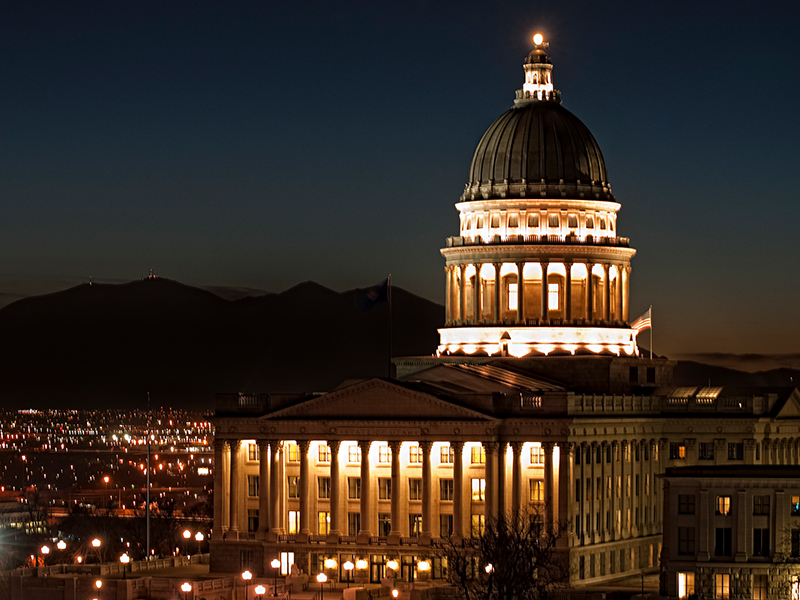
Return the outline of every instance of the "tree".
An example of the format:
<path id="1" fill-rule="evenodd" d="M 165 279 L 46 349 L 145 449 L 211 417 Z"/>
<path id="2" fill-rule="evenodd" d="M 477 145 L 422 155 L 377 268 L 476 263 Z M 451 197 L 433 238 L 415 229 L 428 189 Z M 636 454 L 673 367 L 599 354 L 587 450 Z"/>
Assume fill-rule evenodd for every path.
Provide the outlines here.
<path id="1" fill-rule="evenodd" d="M 565 525 L 554 524 L 553 530 L 548 532 L 544 526 L 541 512 L 535 511 L 511 515 L 488 522 L 483 532 L 472 539 L 446 541 L 439 551 L 447 563 L 447 578 L 461 593 L 465 600 L 544 600 L 551 597 L 554 591 L 569 584 L 569 567 L 567 551 L 556 547 L 556 541 L 567 532 Z"/>

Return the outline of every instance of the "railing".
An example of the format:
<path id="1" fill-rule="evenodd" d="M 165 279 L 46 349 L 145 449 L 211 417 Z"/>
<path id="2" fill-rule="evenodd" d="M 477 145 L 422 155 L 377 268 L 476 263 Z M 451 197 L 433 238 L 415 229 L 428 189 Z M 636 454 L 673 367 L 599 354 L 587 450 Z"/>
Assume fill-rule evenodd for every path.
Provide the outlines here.
<path id="1" fill-rule="evenodd" d="M 485 238 L 481 235 L 471 236 L 452 236 L 447 238 L 446 247 L 454 247 L 484 245 L 510 245 L 527 244 L 550 245 L 555 244 L 629 247 L 630 242 L 629 238 L 615 236 L 611 237 L 587 235 L 584 239 L 572 234 L 562 235 L 549 234 L 541 235 L 534 234 L 528 235 L 519 235 L 513 234 L 504 236 L 496 235 Z"/>
<path id="2" fill-rule="evenodd" d="M 314 543 L 322 543 L 326 542 L 327 538 L 327 536 L 323 535 L 310 535 L 309 538 L 309 542 Z"/>
<path id="3" fill-rule="evenodd" d="M 520 396 L 520 405 L 522 409 L 538 409 L 542 408 L 542 395 L 534 395 L 522 393 Z"/>

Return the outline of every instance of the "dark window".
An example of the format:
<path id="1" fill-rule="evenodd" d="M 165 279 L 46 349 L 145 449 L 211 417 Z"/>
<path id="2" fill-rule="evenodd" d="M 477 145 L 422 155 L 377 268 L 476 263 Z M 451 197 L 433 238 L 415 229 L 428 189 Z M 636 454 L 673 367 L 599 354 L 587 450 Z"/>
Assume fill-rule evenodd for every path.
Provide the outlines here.
<path id="1" fill-rule="evenodd" d="M 800 529 L 791 529 L 791 557 L 800 557 Z"/>
<path id="2" fill-rule="evenodd" d="M 259 513 L 258 509 L 248 509 L 248 532 L 253 533 L 258 531 L 259 525 Z"/>
<path id="3" fill-rule="evenodd" d="M 732 528 L 728 527 L 719 528 L 719 526 L 715 531 L 715 556 L 728 556 L 732 555 Z"/>
<path id="4" fill-rule="evenodd" d="M 582 454 L 581 451 L 577 451 L 574 455 L 574 464 L 576 465 L 580 465 L 581 463 L 581 458 Z"/>
<path id="5" fill-rule="evenodd" d="M 445 538 L 450 537 L 453 532 L 453 514 L 440 514 L 440 537 Z"/>
<path id="6" fill-rule="evenodd" d="M 348 535 L 353 536 L 357 535 L 360 529 L 360 520 L 361 514 L 357 512 L 348 512 Z"/>
<path id="7" fill-rule="evenodd" d="M 743 460 L 744 456 L 744 447 L 743 443 L 739 442 L 740 443 L 728 443 L 728 460 Z"/>
<path id="8" fill-rule="evenodd" d="M 753 530 L 753 556 L 769 556 L 770 552 L 769 539 L 769 528 L 757 528 Z"/>
<path id="9" fill-rule="evenodd" d="M 678 514 L 695 514 L 695 495 L 691 494 L 678 494 Z"/>
<path id="10" fill-rule="evenodd" d="M 670 459 L 685 459 L 685 443 L 671 442 L 670 445 Z"/>
<path id="11" fill-rule="evenodd" d="M 440 479 L 440 501 L 452 501 L 454 496 L 454 488 L 453 479 Z"/>
<path id="12" fill-rule="evenodd" d="M 579 579 L 584 579 L 585 577 L 585 557 L 580 555 L 579 560 Z"/>
<path id="13" fill-rule="evenodd" d="M 330 499 L 331 482 L 330 477 L 318 477 L 318 498 L 323 499 Z"/>
<path id="14" fill-rule="evenodd" d="M 655 367 L 647 367 L 646 379 L 647 383 L 651 383 L 654 384 L 656 383 L 656 371 Z"/>
<path id="15" fill-rule="evenodd" d="M 633 366 L 629 368 L 629 381 L 632 383 L 638 383 L 638 368 L 637 366 Z"/>
<path id="16" fill-rule="evenodd" d="M 699 453 L 698 458 L 701 460 L 714 460 L 714 442 L 701 442 L 699 446 Z"/>
<path id="17" fill-rule="evenodd" d="M 378 513 L 378 535 L 383 537 L 388 536 L 391 530 L 391 513 Z"/>
<path id="18" fill-rule="evenodd" d="M 754 515 L 770 515 L 770 496 L 765 495 L 763 496 L 754 496 L 753 499 L 754 506 L 753 511 Z"/>

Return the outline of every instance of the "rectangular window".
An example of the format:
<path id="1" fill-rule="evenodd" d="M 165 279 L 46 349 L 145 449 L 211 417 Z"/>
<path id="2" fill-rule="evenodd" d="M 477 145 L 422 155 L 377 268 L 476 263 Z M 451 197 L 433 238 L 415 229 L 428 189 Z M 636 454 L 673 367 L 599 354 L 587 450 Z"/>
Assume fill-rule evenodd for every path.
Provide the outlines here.
<path id="1" fill-rule="evenodd" d="M 769 528 L 755 528 L 753 531 L 753 556 L 761 556 L 765 557 L 770 555 Z"/>
<path id="2" fill-rule="evenodd" d="M 508 283 L 508 310 L 517 310 L 518 306 L 518 283 Z"/>
<path id="3" fill-rule="evenodd" d="M 378 447 L 379 453 L 379 464 L 390 464 L 392 455 L 391 448 L 387 445 L 383 444 Z"/>
<path id="4" fill-rule="evenodd" d="M 670 459 L 684 459 L 686 455 L 685 446 L 684 442 L 670 442 Z"/>
<path id="5" fill-rule="evenodd" d="M 384 537 L 388 536 L 391 531 L 391 513 L 378 513 L 378 535 Z"/>
<path id="6" fill-rule="evenodd" d="M 559 301 L 559 283 L 548 283 L 548 310 L 559 310 L 560 306 Z"/>
<path id="7" fill-rule="evenodd" d="M 348 535 L 353 536 L 357 535 L 360 530 L 360 522 L 361 514 L 358 512 L 348 512 Z"/>
<path id="8" fill-rule="evenodd" d="M 728 460 L 744 460 L 744 445 L 741 441 L 737 443 L 728 443 Z"/>
<path id="9" fill-rule="evenodd" d="M 545 460 L 544 451 L 540 443 L 536 443 L 531 446 L 530 461 L 532 465 L 544 465 Z"/>
<path id="10" fill-rule="evenodd" d="M 507 226 L 510 228 L 514 228 L 518 227 L 518 223 L 519 219 L 517 214 L 510 214 L 509 216 L 508 214 L 508 219 Z"/>
<path id="11" fill-rule="evenodd" d="M 686 600 L 690 596 L 695 594 L 694 572 L 678 572 L 677 577 L 677 588 L 679 600 Z"/>
<path id="12" fill-rule="evenodd" d="M 255 497 L 259 496 L 259 475 L 247 475 L 248 491 L 248 497 Z"/>
<path id="13" fill-rule="evenodd" d="M 560 227 L 560 215 L 558 214 L 549 214 L 548 217 L 548 226 L 551 228 L 556 228 Z"/>
<path id="14" fill-rule="evenodd" d="M 331 481 L 330 477 L 326 477 L 320 476 L 318 479 L 318 499 L 330 499 L 331 487 Z"/>
<path id="15" fill-rule="evenodd" d="M 732 528 L 728 527 L 718 527 L 715 531 L 715 556 L 732 556 Z"/>
<path id="16" fill-rule="evenodd" d="M 410 537 L 417 537 L 421 534 L 422 524 L 422 515 L 420 514 L 411 513 L 409 516 L 409 531 Z"/>
<path id="17" fill-rule="evenodd" d="M 650 492 L 650 475 L 646 473 L 644 481 L 644 494 L 649 496 Z"/>
<path id="18" fill-rule="evenodd" d="M 538 228 L 539 226 L 539 215 L 537 214 L 528 214 L 528 227 L 531 228 Z"/>
<path id="19" fill-rule="evenodd" d="M 281 552 L 280 555 L 281 564 L 280 569 L 280 575 L 285 576 L 290 574 L 294 564 L 294 552 Z"/>
<path id="20" fill-rule="evenodd" d="M 472 501 L 483 501 L 485 498 L 485 479 L 481 478 L 481 479 L 471 479 Z"/>
<path id="21" fill-rule="evenodd" d="M 454 448 L 448 444 L 440 446 L 440 464 L 454 464 Z"/>
<path id="22" fill-rule="evenodd" d="M 485 464 L 485 448 L 481 445 L 471 446 L 471 464 Z"/>
<path id="23" fill-rule="evenodd" d="M 290 462 L 299 462 L 299 451 L 298 447 L 296 443 L 291 442 L 287 444 L 287 460 Z"/>
<path id="24" fill-rule="evenodd" d="M 616 479 L 616 496 L 617 498 L 621 498 L 621 489 L 622 491 L 621 482 L 621 477 L 619 474 Z"/>
<path id="25" fill-rule="evenodd" d="M 296 535 L 299 531 L 300 527 L 299 520 L 300 522 L 300 511 L 290 510 L 288 513 L 288 534 L 292 535 Z"/>
<path id="26" fill-rule="evenodd" d="M 440 487 L 440 501 L 453 501 L 454 493 L 454 484 L 453 479 L 439 479 Z"/>
<path id="27" fill-rule="evenodd" d="M 760 496 L 753 496 L 753 506 L 754 504 L 753 513 L 755 515 L 770 515 L 770 495 L 762 495 Z"/>
<path id="28" fill-rule="evenodd" d="M 299 476 L 289 476 L 287 479 L 288 494 L 288 498 L 294 499 L 299 498 Z"/>
<path id="29" fill-rule="evenodd" d="M 585 227 L 588 229 L 593 229 L 594 227 L 594 221 L 593 217 L 590 216 L 586 218 L 586 223 Z"/>
<path id="30" fill-rule="evenodd" d="M 715 600 L 728 600 L 730 597 L 730 575 L 718 573 L 714 575 L 715 579 Z"/>
<path id="31" fill-rule="evenodd" d="M 318 514 L 318 535 L 326 535 L 329 533 L 330 521 L 330 513 L 327 511 L 319 511 Z"/>
<path id="32" fill-rule="evenodd" d="M 408 482 L 409 484 L 409 500 L 422 500 L 422 480 L 419 478 L 409 478 Z"/>
<path id="33" fill-rule="evenodd" d="M 575 502 L 580 502 L 582 497 L 582 494 L 581 479 L 576 479 L 575 482 L 574 492 Z"/>
<path id="34" fill-rule="evenodd" d="M 391 484 L 392 482 L 390 478 L 378 478 L 379 498 L 381 500 L 391 500 L 391 490 L 392 492 Z"/>
<path id="35" fill-rule="evenodd" d="M 800 515 L 800 496 L 791 496 L 791 515 L 796 516 Z"/>
<path id="36" fill-rule="evenodd" d="M 331 450 L 329 446 L 325 443 L 319 443 L 318 446 L 318 462 L 325 463 L 329 463 L 331 460 Z"/>
<path id="37" fill-rule="evenodd" d="M 248 446 L 248 461 L 258 461 L 258 448 L 257 444 L 250 443 Z"/>
<path id="38" fill-rule="evenodd" d="M 678 514 L 695 514 L 695 494 L 678 494 Z"/>
<path id="39" fill-rule="evenodd" d="M 753 576 L 753 600 L 768 600 L 768 578 L 766 574 L 757 574 Z"/>
<path id="40" fill-rule="evenodd" d="M 800 529 L 791 529 L 791 556 L 796 558 L 800 556 Z"/>
<path id="41" fill-rule="evenodd" d="M 476 538 L 482 536 L 484 532 L 485 528 L 485 516 L 478 514 L 471 514 L 471 537 Z"/>
<path id="42" fill-rule="evenodd" d="M 361 448 L 357 444 L 353 444 L 348 447 L 348 462 L 352 464 L 361 464 Z"/>
<path id="43" fill-rule="evenodd" d="M 440 537 L 447 538 L 451 536 L 453 532 L 453 514 L 440 514 Z"/>
<path id="44" fill-rule="evenodd" d="M 409 445 L 409 464 L 422 464 L 422 453 L 418 444 Z"/>
<path id="45" fill-rule="evenodd" d="M 636 366 L 632 366 L 630 367 L 629 368 L 629 382 L 632 383 L 638 383 L 638 367 Z"/>
<path id="46" fill-rule="evenodd" d="M 639 496 L 640 492 L 640 475 L 636 474 L 638 475 L 635 475 L 635 489 L 634 487 L 635 492 L 635 496 Z"/>
<path id="47" fill-rule="evenodd" d="M 361 499 L 361 477 L 347 477 L 348 487 L 348 499 Z"/>
<path id="48" fill-rule="evenodd" d="M 731 496 L 717 496 L 715 504 L 715 514 L 725 516 L 730 515 L 731 509 Z"/>
<path id="49" fill-rule="evenodd" d="M 500 227 L 500 215 L 498 214 L 492 214 L 490 218 L 490 224 L 491 228 L 495 228 L 495 229 Z"/>
<path id="50" fill-rule="evenodd" d="M 543 487 L 543 480 L 539 479 L 530 479 L 530 502 L 541 502 L 544 500 Z"/>
<path id="51" fill-rule="evenodd" d="M 571 215 L 568 215 L 568 227 L 571 228 L 577 228 L 578 226 L 578 222 L 577 215 L 573 214 L 569 214 Z"/>
<path id="52" fill-rule="evenodd" d="M 791 600 L 800 600 L 800 576 L 796 575 L 791 575 Z"/>
<path id="53" fill-rule="evenodd" d="M 258 531 L 259 525 L 259 513 L 258 509 L 248 509 L 247 513 L 248 515 L 248 532 L 251 533 Z"/>
<path id="54" fill-rule="evenodd" d="M 649 384 L 655 384 L 656 382 L 656 371 L 655 367 L 647 367 L 646 374 L 646 382 Z"/>
<path id="55" fill-rule="evenodd" d="M 713 442 L 701 442 L 699 445 L 699 451 L 698 458 L 701 460 L 714 460 L 715 454 L 714 455 L 715 445 Z"/>

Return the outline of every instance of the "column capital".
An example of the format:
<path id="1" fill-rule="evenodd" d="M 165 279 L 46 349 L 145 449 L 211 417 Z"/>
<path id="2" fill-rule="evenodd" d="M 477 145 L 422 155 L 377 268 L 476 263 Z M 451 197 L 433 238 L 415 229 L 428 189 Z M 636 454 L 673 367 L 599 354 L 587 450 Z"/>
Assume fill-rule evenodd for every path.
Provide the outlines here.
<path id="1" fill-rule="evenodd" d="M 242 439 L 237 439 L 233 440 L 227 440 L 228 445 L 229 445 L 232 452 L 234 451 L 238 451 L 241 447 L 242 443 Z"/>
<path id="2" fill-rule="evenodd" d="M 263 438 L 258 438 L 256 441 L 257 444 L 260 450 L 264 448 L 269 447 L 270 443 L 270 440 Z"/>
<path id="3" fill-rule="evenodd" d="M 362 455 L 364 453 L 368 453 L 371 447 L 372 441 L 370 440 L 358 440 L 357 443 L 360 448 L 361 448 L 362 451 Z"/>
<path id="4" fill-rule="evenodd" d="M 392 452 L 392 460 L 394 460 L 394 457 L 397 456 L 400 451 L 403 441 L 388 441 L 388 445 Z"/>
<path id="5" fill-rule="evenodd" d="M 573 266 L 574 262 L 573 260 L 564 260 L 563 263 L 565 267 L 565 269 L 570 270 L 571 270 L 572 266 Z"/>
<path id="6" fill-rule="evenodd" d="M 498 453 L 500 444 L 496 441 L 490 441 L 488 442 L 482 442 L 482 444 L 485 449 L 486 453 Z"/>
<path id="7" fill-rule="evenodd" d="M 419 441 L 418 444 L 421 450 L 423 450 L 426 456 L 429 455 L 431 449 L 433 444 L 433 442 L 426 440 L 422 441 Z"/>
<path id="8" fill-rule="evenodd" d="M 515 442 L 509 442 L 509 446 L 512 448 L 512 452 L 513 452 L 515 456 L 520 454 L 525 443 L 517 441 L 513 441 Z"/>
<path id="9" fill-rule="evenodd" d="M 297 444 L 299 449 L 304 453 L 307 453 L 310 446 L 310 440 L 297 440 Z"/>
<path id="10" fill-rule="evenodd" d="M 462 441 L 453 441 L 449 442 L 451 447 L 453 448 L 455 452 L 458 452 L 463 451 L 464 446 L 464 442 Z"/>
<path id="11" fill-rule="evenodd" d="M 326 440 L 327 445 L 328 445 L 331 450 L 332 453 L 336 452 L 337 454 L 340 449 L 342 441 L 343 440 L 336 439 L 332 440 Z"/>
<path id="12" fill-rule="evenodd" d="M 561 441 L 556 443 L 562 453 L 567 452 L 565 453 L 574 454 L 576 444 L 573 442 Z"/>
<path id="13" fill-rule="evenodd" d="M 215 451 L 224 451 L 226 444 L 225 440 L 219 439 L 215 439 L 213 442 L 213 446 Z"/>
<path id="14" fill-rule="evenodd" d="M 552 453 L 553 450 L 557 443 L 553 442 L 542 442 L 541 445 L 543 449 L 546 453 Z"/>

